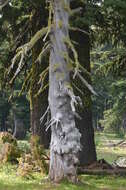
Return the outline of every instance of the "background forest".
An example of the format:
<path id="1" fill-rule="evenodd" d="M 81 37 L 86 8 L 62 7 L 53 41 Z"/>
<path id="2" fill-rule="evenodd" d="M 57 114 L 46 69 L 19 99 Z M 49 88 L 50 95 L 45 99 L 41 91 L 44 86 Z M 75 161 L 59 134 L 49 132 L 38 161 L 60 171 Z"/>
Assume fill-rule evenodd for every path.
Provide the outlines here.
<path id="1" fill-rule="evenodd" d="M 85 12 L 81 11 L 77 15 L 75 20 L 71 19 L 72 24 L 83 29 L 84 28 L 84 33 L 86 30 L 87 25 L 90 30 L 90 36 L 91 44 L 90 42 L 91 60 L 91 76 L 96 93 L 97 92 L 98 96 L 93 96 L 92 100 L 93 104 L 93 124 L 96 129 L 102 126 L 106 129 L 113 130 L 119 134 L 125 126 L 125 108 L 124 104 L 125 98 L 125 67 L 125 27 L 125 1 L 118 1 L 114 3 L 111 1 L 105 1 L 103 5 L 99 1 L 93 2 L 89 1 L 87 3 Z M 0 67 L 1 71 L 1 93 L 0 106 L 1 110 L 0 115 L 1 131 L 5 131 L 9 129 L 14 132 L 16 118 L 22 120 L 17 124 L 25 125 L 24 131 L 29 131 L 30 126 L 29 111 L 29 97 L 26 92 L 27 88 L 19 98 L 19 96 L 23 82 L 27 73 L 31 68 L 32 57 L 30 57 L 18 79 L 17 78 L 14 85 L 12 88 L 10 82 L 6 88 L 6 80 L 10 81 L 11 76 L 7 76 L 5 73 L 11 63 L 10 61 L 14 56 L 16 48 L 30 39 L 32 27 L 29 20 L 32 15 L 32 9 L 35 8 L 33 4 L 25 3 L 23 1 L 19 2 L 12 1 L 1 13 L 1 20 L 0 18 L 1 26 L 1 45 L 0 49 L 1 55 L 1 63 Z M 89 49 L 89 44 L 85 44 L 85 48 Z M 43 24 L 48 21 L 43 17 Z M 40 16 L 44 17 L 42 11 Z M 42 22 L 41 18 L 38 19 L 41 19 L 36 22 Z M 79 36 L 84 35 L 82 31 Z M 45 14 L 49 14 L 47 12 L 45 9 Z M 79 14 L 82 14 L 81 18 Z M 13 3 L 13 6 L 10 4 Z"/>
<path id="2" fill-rule="evenodd" d="M 9 175 L 9 181 L 6 180 L 9 186 L 0 178 L 0 188 L 9 190 L 14 189 L 33 189 L 37 190 L 42 189 L 95 189 L 126 189 L 125 177 L 121 177 L 105 176 L 103 170 L 100 177 L 97 173 L 93 176 L 89 175 L 92 169 L 111 169 L 105 167 L 115 167 L 114 163 L 118 167 L 126 167 L 125 139 L 126 129 L 126 76 L 126 0 L 76 0 L 69 1 L 45 0 L 9 0 L 0 0 L 0 145 L 0 161 L 5 164 L 0 169 L 0 175 L 5 176 Z M 77 182 L 77 177 L 76 173 L 81 173 L 79 179 L 83 183 L 78 185 L 74 185 L 65 181 L 59 185 L 45 183 L 45 176 L 49 173 L 50 179 L 54 182 L 59 182 L 65 179 L 73 183 Z M 15 186 L 10 187 L 15 175 L 22 176 L 16 178 Z M 123 157 L 123 161 L 116 162 L 119 157 Z M 115 178 L 118 180 L 115 184 Z M 22 183 L 26 184 L 25 188 Z"/>

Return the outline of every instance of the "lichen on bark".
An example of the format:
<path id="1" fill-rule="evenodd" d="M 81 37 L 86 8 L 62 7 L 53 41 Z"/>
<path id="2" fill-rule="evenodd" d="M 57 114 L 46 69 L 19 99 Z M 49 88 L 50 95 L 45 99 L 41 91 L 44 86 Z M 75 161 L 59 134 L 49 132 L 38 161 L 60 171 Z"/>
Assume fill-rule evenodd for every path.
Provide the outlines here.
<path id="1" fill-rule="evenodd" d="M 76 171 L 78 162 L 78 153 L 80 150 L 80 138 L 81 136 L 78 129 L 76 128 L 74 114 L 72 108 L 71 103 L 73 92 L 70 93 L 71 88 L 67 87 L 66 83 L 67 84 L 71 84 L 70 75 L 70 71 L 68 68 L 68 63 L 64 56 L 61 52 L 68 54 L 68 50 L 67 45 L 64 41 L 65 37 L 69 38 L 69 30 L 68 32 L 69 24 L 69 11 L 64 7 L 69 7 L 70 1 L 68 0 L 52 0 L 53 14 L 53 23 L 50 34 L 50 38 L 52 47 L 51 49 L 50 56 L 49 81 L 49 104 L 51 112 L 51 118 L 52 122 L 51 128 L 52 132 L 50 148 L 50 164 L 49 175 L 51 180 L 58 182 L 63 179 L 66 178 L 74 183 L 77 179 Z M 57 81 L 57 74 L 62 76 Z M 54 69 L 55 64 L 59 64 L 59 66 Z M 62 27 L 58 25 L 62 20 Z"/>

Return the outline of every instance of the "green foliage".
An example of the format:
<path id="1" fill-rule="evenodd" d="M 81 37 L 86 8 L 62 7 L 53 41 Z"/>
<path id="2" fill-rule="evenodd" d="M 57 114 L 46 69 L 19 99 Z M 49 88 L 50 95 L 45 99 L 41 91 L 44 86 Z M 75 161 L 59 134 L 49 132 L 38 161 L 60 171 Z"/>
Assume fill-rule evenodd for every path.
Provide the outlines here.
<path id="1" fill-rule="evenodd" d="M 19 163 L 18 164 L 17 174 L 22 177 L 25 178 L 29 179 L 33 178 L 33 173 L 36 172 L 43 174 L 47 174 L 48 170 L 48 158 L 47 154 L 42 145 L 40 145 L 39 138 L 38 136 L 32 136 L 30 142 L 30 143 L 27 141 L 18 141 L 18 148 L 19 148 L 21 153 L 22 153 L 21 157 L 18 159 Z"/>
<path id="2" fill-rule="evenodd" d="M 29 154 L 31 151 L 30 146 L 30 142 L 29 144 L 28 140 L 22 140 L 18 141 L 18 147 L 22 154 Z"/>
<path id="3" fill-rule="evenodd" d="M 111 109 L 104 111 L 104 119 L 99 121 L 102 126 L 104 126 L 104 130 L 108 132 L 115 132 L 119 133 L 120 131 L 120 129 L 121 119 L 118 117 L 117 116 L 114 112 L 113 114 L 113 110 Z"/>
<path id="4" fill-rule="evenodd" d="M 120 47 L 113 47 L 111 43 L 108 44 L 103 44 L 102 46 L 98 46 L 97 50 L 93 51 L 91 55 L 92 67 L 92 68 L 94 72 L 93 81 L 99 95 L 99 97 L 93 97 L 93 106 L 94 104 L 93 110 L 94 120 L 98 119 L 98 125 L 103 127 L 105 130 L 110 131 L 115 131 L 120 134 L 124 134 L 123 125 L 123 121 L 125 113 L 125 107 L 126 97 L 125 93 L 126 87 L 126 83 L 125 76 L 126 72 L 125 67 L 125 49 L 121 44 Z"/>

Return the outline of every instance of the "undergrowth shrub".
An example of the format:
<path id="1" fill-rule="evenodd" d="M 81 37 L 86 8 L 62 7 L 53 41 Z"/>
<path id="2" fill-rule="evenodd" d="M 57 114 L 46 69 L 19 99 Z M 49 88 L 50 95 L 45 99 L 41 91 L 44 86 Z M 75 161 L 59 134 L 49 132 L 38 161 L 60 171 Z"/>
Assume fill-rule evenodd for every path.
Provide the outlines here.
<path id="1" fill-rule="evenodd" d="M 17 170 L 17 174 L 23 177 L 28 179 L 32 177 L 32 173 L 35 172 L 41 172 L 43 174 L 47 174 L 48 168 L 48 161 L 49 159 L 45 151 L 45 150 L 41 144 L 40 146 L 40 141 L 38 136 L 32 136 L 30 142 L 30 152 L 28 153 L 24 153 L 20 159 L 19 157 L 19 165 Z"/>
<path id="2" fill-rule="evenodd" d="M 6 132 L 1 132 L 0 135 L 0 159 L 1 163 L 12 162 L 16 163 L 19 161 L 16 159 L 20 157 L 20 151 L 17 145 L 17 141 L 16 140 L 10 133 Z"/>

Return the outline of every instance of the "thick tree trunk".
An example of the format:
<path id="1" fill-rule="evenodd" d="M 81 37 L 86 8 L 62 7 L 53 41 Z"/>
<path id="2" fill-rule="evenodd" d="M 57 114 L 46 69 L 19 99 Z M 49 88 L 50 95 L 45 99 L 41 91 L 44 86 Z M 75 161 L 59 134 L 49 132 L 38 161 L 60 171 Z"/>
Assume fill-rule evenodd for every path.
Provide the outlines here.
<path id="1" fill-rule="evenodd" d="M 91 95 L 88 89 L 77 79 L 76 84 L 83 94 L 80 94 L 81 99 L 83 104 L 83 107 L 78 109 L 79 115 L 80 115 L 82 119 L 81 120 L 77 120 L 76 123 L 79 129 L 82 136 L 81 137 L 81 142 L 82 148 L 80 153 L 79 156 L 80 165 L 83 166 L 89 164 L 90 164 L 95 161 L 96 161 L 96 153 L 94 139 L 94 132 L 92 120 L 92 104 Z M 80 64 L 89 72 L 90 72 L 90 43 L 89 36 L 80 32 L 74 32 L 74 34 L 72 34 L 72 39 L 73 39 L 78 42 L 79 46 L 78 44 L 76 47 L 78 54 Z M 90 83 L 91 83 L 91 80 L 89 76 L 84 75 L 83 77 Z M 88 27 L 85 28 L 85 29 L 86 30 Z"/>
<path id="2" fill-rule="evenodd" d="M 53 4 L 54 16 L 54 24 L 50 36 L 52 47 L 50 57 L 50 62 L 49 95 L 49 104 L 51 112 L 51 129 L 52 131 L 50 149 L 50 166 L 49 173 L 50 179 L 57 182 L 65 178 L 71 181 L 75 182 L 77 178 L 76 177 L 76 168 L 78 161 L 77 155 L 80 149 L 80 134 L 77 128 L 76 128 L 74 116 L 72 108 L 72 100 L 70 96 L 72 92 L 70 80 L 70 72 L 68 68 L 68 63 L 64 56 L 68 54 L 68 51 L 65 43 L 65 39 L 69 39 L 68 28 L 68 23 L 69 17 L 68 13 L 69 5 L 69 0 L 54 0 Z"/>
<path id="3" fill-rule="evenodd" d="M 42 124 L 41 126 L 40 119 L 41 117 L 44 113 L 47 108 L 48 104 L 48 93 L 47 91 L 43 92 L 43 93 L 42 97 L 41 95 L 35 96 L 40 88 L 40 84 L 38 84 L 40 77 L 41 72 L 47 67 L 47 63 L 45 60 L 41 63 L 36 62 L 36 60 L 38 57 L 42 49 L 43 44 L 40 42 L 38 42 L 35 46 L 32 51 L 32 74 L 31 78 L 32 78 L 30 90 L 30 109 L 31 123 L 31 127 L 32 135 L 37 136 L 38 136 L 40 140 L 40 144 L 41 144 L 45 147 L 43 148 L 47 148 L 49 147 L 50 139 L 50 131 L 47 133 L 45 129 L 46 116 L 45 118 Z M 35 12 L 32 19 L 32 35 L 34 35 L 42 26 L 43 22 L 42 18 L 43 16 L 39 13 L 42 12 L 35 11 Z"/>
<path id="4" fill-rule="evenodd" d="M 40 119 L 42 115 L 45 111 L 47 108 L 47 93 L 43 93 L 45 94 L 45 98 L 39 97 L 41 96 L 37 97 L 33 97 L 34 95 L 31 97 L 32 105 L 30 112 L 31 116 L 31 127 L 32 135 L 34 136 L 38 136 L 40 140 L 40 144 L 44 146 L 44 148 L 48 148 L 49 147 L 50 139 L 50 130 L 49 133 L 46 132 L 45 127 L 46 117 L 44 120 L 41 126 Z M 44 95 L 42 96 L 44 97 Z"/>
<path id="5" fill-rule="evenodd" d="M 80 116 L 82 117 L 82 120 L 78 121 L 78 123 L 81 135 L 82 135 L 81 140 L 82 147 L 81 151 L 79 155 L 80 166 L 84 166 L 92 163 L 96 161 L 97 160 L 95 147 L 94 138 L 94 130 L 92 124 L 92 114 L 90 109 L 85 109 L 85 111 L 81 112 Z"/>

